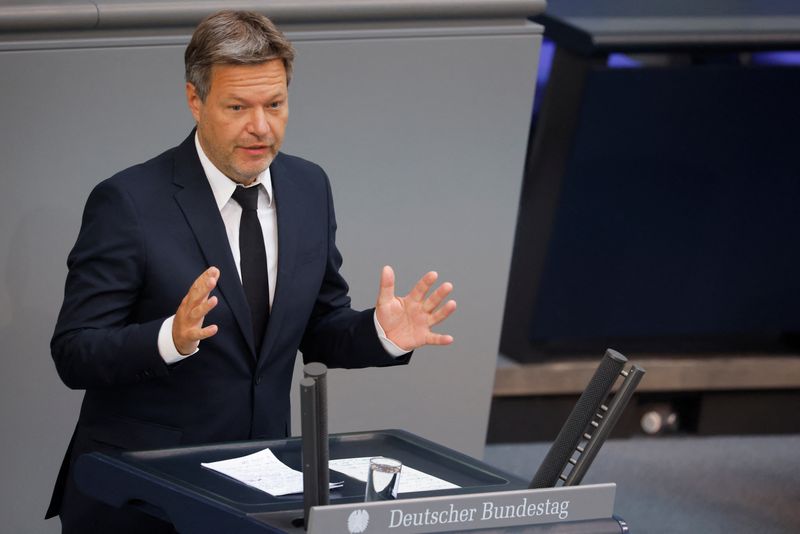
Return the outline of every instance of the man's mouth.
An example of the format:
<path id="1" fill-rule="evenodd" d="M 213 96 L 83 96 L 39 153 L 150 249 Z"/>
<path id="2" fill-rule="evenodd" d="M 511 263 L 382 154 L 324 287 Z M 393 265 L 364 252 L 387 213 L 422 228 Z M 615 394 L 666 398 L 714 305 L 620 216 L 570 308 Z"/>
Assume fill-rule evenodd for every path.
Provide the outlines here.
<path id="1" fill-rule="evenodd" d="M 239 147 L 244 151 L 249 154 L 255 155 L 259 155 L 265 153 L 269 150 L 269 146 L 265 145 L 252 145 L 250 146 L 245 146 Z"/>

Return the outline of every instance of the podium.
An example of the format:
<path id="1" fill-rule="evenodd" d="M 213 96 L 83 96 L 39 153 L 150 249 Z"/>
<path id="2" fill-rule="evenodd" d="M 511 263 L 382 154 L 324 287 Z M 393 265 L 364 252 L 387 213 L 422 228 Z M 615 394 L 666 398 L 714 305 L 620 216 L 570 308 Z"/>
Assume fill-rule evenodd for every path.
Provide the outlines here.
<path id="1" fill-rule="evenodd" d="M 467 530 L 481 532 L 583 533 L 628 532 L 624 522 L 613 516 L 614 484 L 528 490 L 528 481 L 500 471 L 478 460 L 401 430 L 400 429 L 330 435 L 330 459 L 370 456 L 394 457 L 409 466 L 458 485 L 460 489 L 401 494 L 398 500 L 363 503 L 365 484 L 335 471 L 330 479 L 344 481 L 343 487 L 330 491 L 330 505 L 311 508 L 308 533 L 335 532 L 353 533 L 388 532 L 459 532 Z M 130 506 L 171 522 L 181 534 L 250 534 L 306 532 L 297 520 L 303 517 L 302 495 L 273 496 L 235 481 L 202 466 L 200 462 L 211 462 L 246 455 L 269 447 L 278 459 L 294 469 L 301 470 L 301 438 L 289 438 L 281 440 L 241 442 L 111 454 L 89 453 L 77 459 L 75 474 L 77 485 L 86 494 L 115 507 Z"/>

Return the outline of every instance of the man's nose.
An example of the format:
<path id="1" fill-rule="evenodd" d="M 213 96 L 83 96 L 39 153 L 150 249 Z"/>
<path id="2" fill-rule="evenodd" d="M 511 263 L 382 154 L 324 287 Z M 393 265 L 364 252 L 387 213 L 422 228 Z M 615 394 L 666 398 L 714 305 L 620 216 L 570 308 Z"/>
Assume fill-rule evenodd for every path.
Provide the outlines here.
<path id="1" fill-rule="evenodd" d="M 267 113 L 262 109 L 258 107 L 254 107 L 252 111 L 249 123 L 249 129 L 252 134 L 262 137 L 270 133 L 270 127 Z"/>

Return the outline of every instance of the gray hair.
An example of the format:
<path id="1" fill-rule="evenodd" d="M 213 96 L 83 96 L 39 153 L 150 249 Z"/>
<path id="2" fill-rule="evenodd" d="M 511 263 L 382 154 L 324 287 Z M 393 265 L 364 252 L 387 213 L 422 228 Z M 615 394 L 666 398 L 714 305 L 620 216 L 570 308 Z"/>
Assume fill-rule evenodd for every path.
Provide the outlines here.
<path id="1" fill-rule="evenodd" d="M 291 80 L 292 68 L 295 52 L 293 46 L 283 34 L 267 17 L 255 12 L 226 10 L 211 15 L 202 20 L 194 32 L 185 52 L 185 80 L 194 85 L 200 99 L 204 101 L 210 89 L 211 70 L 212 66 L 221 64 L 236 65 L 258 64 L 275 59 L 283 60 L 287 77 L 287 82 Z"/>

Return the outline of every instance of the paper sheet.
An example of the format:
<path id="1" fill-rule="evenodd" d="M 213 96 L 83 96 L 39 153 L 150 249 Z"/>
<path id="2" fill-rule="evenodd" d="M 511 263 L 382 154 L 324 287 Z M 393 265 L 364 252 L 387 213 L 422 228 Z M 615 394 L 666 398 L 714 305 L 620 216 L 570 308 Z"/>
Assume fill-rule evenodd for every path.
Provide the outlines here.
<path id="1" fill-rule="evenodd" d="M 276 458 L 269 448 L 268 448 L 246 456 L 208 463 L 200 463 L 205 467 L 219 472 L 250 486 L 266 492 L 274 496 L 279 496 L 299 493 L 303 493 L 303 473 L 289 467 Z M 342 486 L 343 482 L 334 482 L 330 484 L 332 490 Z"/>
<path id="2" fill-rule="evenodd" d="M 417 470 L 403 464 L 400 476 L 398 488 L 398 493 L 409 493 L 449 489 L 455 489 L 461 487 L 444 480 Z M 330 469 L 344 474 L 351 477 L 366 483 L 369 466 L 370 457 L 361 457 L 359 458 L 337 459 L 329 461 Z"/>

